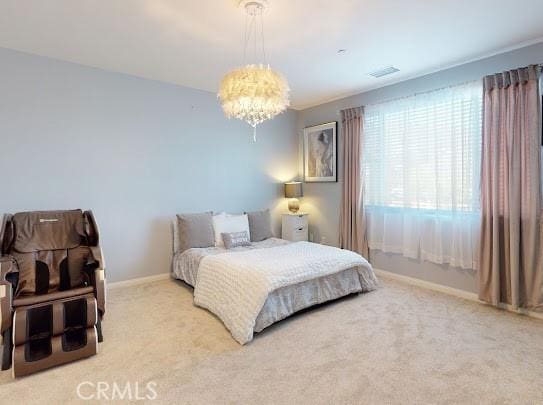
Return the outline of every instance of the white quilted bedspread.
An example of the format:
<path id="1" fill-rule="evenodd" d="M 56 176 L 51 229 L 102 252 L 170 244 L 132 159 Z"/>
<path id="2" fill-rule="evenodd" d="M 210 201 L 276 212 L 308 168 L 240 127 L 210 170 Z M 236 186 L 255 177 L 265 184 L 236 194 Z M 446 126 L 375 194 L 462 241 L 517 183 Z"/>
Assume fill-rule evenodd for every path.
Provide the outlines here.
<path id="1" fill-rule="evenodd" d="M 350 268 L 357 267 L 364 292 L 372 290 L 378 285 L 371 266 L 362 256 L 353 252 L 332 247 L 306 242 L 299 242 L 271 248 L 229 253 L 204 257 L 200 263 L 194 293 L 194 301 L 196 305 L 208 309 L 219 317 L 233 336 L 242 345 L 252 340 L 255 321 L 270 292 L 282 287 L 333 274 Z"/>

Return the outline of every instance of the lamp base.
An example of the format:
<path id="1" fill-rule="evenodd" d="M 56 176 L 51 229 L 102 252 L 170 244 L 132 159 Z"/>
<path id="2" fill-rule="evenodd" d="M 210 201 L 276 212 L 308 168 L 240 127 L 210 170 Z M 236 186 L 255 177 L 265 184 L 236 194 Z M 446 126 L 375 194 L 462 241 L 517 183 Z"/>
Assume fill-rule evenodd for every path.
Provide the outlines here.
<path id="1" fill-rule="evenodd" d="M 290 212 L 295 214 L 299 211 L 300 207 L 299 201 L 297 198 L 293 198 L 289 200 L 288 204 L 288 208 Z"/>

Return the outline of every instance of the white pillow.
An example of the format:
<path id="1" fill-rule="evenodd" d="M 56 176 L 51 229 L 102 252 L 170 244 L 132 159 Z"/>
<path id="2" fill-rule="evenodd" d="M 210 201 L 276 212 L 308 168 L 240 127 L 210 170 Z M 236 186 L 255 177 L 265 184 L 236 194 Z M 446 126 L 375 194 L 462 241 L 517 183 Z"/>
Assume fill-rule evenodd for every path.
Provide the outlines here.
<path id="1" fill-rule="evenodd" d="M 249 236 L 250 241 L 250 232 L 248 218 L 247 214 L 237 215 L 230 215 L 223 213 L 213 216 L 213 223 L 215 242 L 215 246 L 220 247 L 224 247 L 221 233 L 246 232 Z"/>

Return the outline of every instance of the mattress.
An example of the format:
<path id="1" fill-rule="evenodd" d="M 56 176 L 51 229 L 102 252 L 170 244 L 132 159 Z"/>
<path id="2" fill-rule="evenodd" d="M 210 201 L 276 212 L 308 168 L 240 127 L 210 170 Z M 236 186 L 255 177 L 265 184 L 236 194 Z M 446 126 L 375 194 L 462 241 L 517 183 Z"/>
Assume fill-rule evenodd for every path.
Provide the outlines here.
<path id="1" fill-rule="evenodd" d="M 357 268 L 350 268 L 340 272 L 280 288 L 270 293 L 256 320 L 254 331 L 259 332 L 271 325 L 303 309 L 351 294 L 363 291 Z M 228 252 L 270 248 L 292 243 L 281 239 L 272 238 L 259 242 L 254 242 L 249 246 L 236 248 L 228 250 L 222 247 L 196 248 L 189 249 L 184 252 L 174 254 L 172 270 L 173 277 L 184 281 L 194 287 L 200 262 L 204 257 Z"/>

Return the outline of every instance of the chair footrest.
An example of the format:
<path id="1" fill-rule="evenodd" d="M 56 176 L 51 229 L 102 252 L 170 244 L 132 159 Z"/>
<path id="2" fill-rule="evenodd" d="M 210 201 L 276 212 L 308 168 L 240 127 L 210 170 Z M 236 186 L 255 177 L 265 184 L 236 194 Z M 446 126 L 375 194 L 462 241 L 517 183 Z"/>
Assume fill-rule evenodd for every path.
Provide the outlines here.
<path id="1" fill-rule="evenodd" d="M 74 328 L 61 335 L 52 337 L 38 337 L 19 345 L 16 345 L 13 350 L 13 372 L 15 378 L 33 373 L 52 367 L 95 355 L 97 352 L 97 337 L 96 328 L 93 326 L 88 328 Z"/>
<path id="2" fill-rule="evenodd" d="M 37 341 L 41 339 L 61 335 L 71 330 L 90 328 L 97 323 L 97 311 L 96 300 L 92 294 L 87 295 L 67 298 L 52 302 L 46 302 L 34 305 L 16 308 L 13 321 L 14 327 L 13 341 L 15 346 L 23 344 L 29 341 Z"/>

